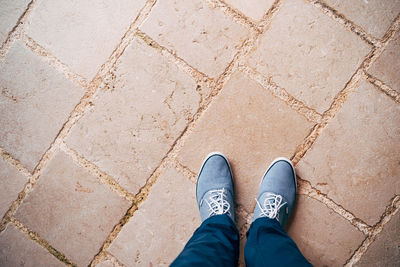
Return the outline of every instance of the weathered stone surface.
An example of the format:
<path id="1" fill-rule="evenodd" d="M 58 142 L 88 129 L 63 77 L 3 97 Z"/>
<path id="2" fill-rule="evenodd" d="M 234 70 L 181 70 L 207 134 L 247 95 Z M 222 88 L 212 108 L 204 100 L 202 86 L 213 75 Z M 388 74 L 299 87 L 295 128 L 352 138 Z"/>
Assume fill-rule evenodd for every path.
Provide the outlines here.
<path id="1" fill-rule="evenodd" d="M 24 188 L 24 184 L 27 182 L 27 178 L 26 178 L 21 174 L 13 167 L 8 164 L 0 157 L 0 214 L 0 218 L 2 218 L 9 208 L 12 202 L 16 200 L 20 191 Z"/>
<path id="2" fill-rule="evenodd" d="M 78 0 L 64 1 L 58 1 L 46 0 L 41 2 L 32 15 L 28 31 L 28 35 L 50 51 L 60 60 L 70 66 L 73 71 L 89 79 L 93 78 L 101 66 L 107 59 L 118 44 L 131 23 L 135 20 L 141 8 L 144 6 L 145 0 L 132 1 L 128 0 L 120 0 L 104 1 L 90 0 L 82 1 Z"/>
<path id="3" fill-rule="evenodd" d="M 1 90 L 0 101 L 0 145 L 15 158 L 16 158 L 31 171 L 33 170 L 58 133 L 64 123 L 82 95 L 84 90 L 80 87 L 67 80 L 59 73 L 50 67 L 30 51 L 19 43 L 17 41 L 9 52 L 5 60 L 0 67 L 0 86 Z"/>
<path id="4" fill-rule="evenodd" d="M 202 117 L 186 141 L 179 158 L 180 162 L 197 173 L 205 156 L 213 151 L 222 151 L 230 161 L 233 171 L 237 202 L 250 213 L 253 209 L 260 181 L 265 170 L 275 157 L 282 156 L 291 157 L 297 147 L 308 134 L 313 124 L 297 113 L 257 83 L 247 78 L 242 73 L 236 73 L 222 90 Z"/>
<path id="5" fill-rule="evenodd" d="M 18 20 L 23 13 L 27 6 L 30 1 L 28 0 L 18 0 L 20 1 L 12 0 L 2 0 L 0 3 L 1 8 L 0 9 L 0 45 L 5 41 L 9 33 L 17 23 Z"/>
<path id="6" fill-rule="evenodd" d="M 293 210 L 287 225 L 288 233 L 293 239 L 305 257 L 315 266 L 342 266 L 363 241 L 364 235 L 343 218 L 318 201 L 303 195 L 298 195 L 296 200 L 295 209 Z"/>
<path id="7" fill-rule="evenodd" d="M 393 40 L 389 43 L 385 50 L 381 55 L 374 63 L 369 70 L 369 74 L 370 73 L 381 80 L 387 85 L 393 89 L 400 93 L 400 78 L 399 80 L 400 74 L 400 30 L 395 35 Z"/>
<path id="8" fill-rule="evenodd" d="M 359 262 L 354 266 L 363 267 L 374 266 L 378 267 L 391 266 L 398 266 L 400 262 L 400 234 L 400 212 L 397 212 L 383 229 L 374 242 L 370 246 Z"/>
<path id="9" fill-rule="evenodd" d="M 165 266 L 170 264 L 178 255 L 195 230 L 201 223 L 195 195 L 195 185 L 193 183 L 173 169 L 168 169 L 159 179 L 152 189 L 150 194 L 147 199 L 134 214 L 130 221 L 125 225 L 120 233 L 109 249 L 109 251 L 127 266 Z"/>
<path id="10" fill-rule="evenodd" d="M 272 22 L 270 27 L 261 40 L 257 49 L 248 59 L 249 65 L 268 77 L 272 77 L 272 80 L 285 89 L 296 98 L 302 101 L 307 105 L 321 113 L 328 109 L 335 96 L 346 84 L 361 63 L 365 55 L 370 51 L 370 47 L 362 41 L 359 37 L 331 19 L 322 12 L 305 1 L 297 0 L 285 2 Z"/>
<path id="11" fill-rule="evenodd" d="M 96 267 L 115 267 L 115 266 L 112 262 L 112 261 L 108 259 L 106 260 L 101 262 L 96 265 Z"/>
<path id="12" fill-rule="evenodd" d="M 393 196 L 400 193 L 400 158 L 398 147 L 400 140 L 400 106 L 387 96 L 374 88 L 371 84 L 364 81 L 360 85 L 330 122 L 304 157 L 297 165 L 298 175 L 304 179 L 308 180 L 318 189 L 325 193 L 337 203 L 341 205 L 369 224 L 374 225 L 380 217 Z"/>
<path id="13" fill-rule="evenodd" d="M 115 74 L 115 88 L 101 93 L 94 101 L 90 111 L 78 123 L 67 140 L 68 144 L 82 155 L 113 176 L 123 186 L 133 193 L 137 192 L 161 161 L 198 108 L 200 98 L 197 92 L 195 83 L 189 76 L 181 71 L 173 64 L 166 61 L 156 50 L 138 42 L 134 41 L 119 60 Z"/>
<path id="14" fill-rule="evenodd" d="M 245 1 L 237 0 L 226 0 L 226 2 L 230 4 L 234 7 L 236 8 L 247 16 L 256 21 L 260 20 L 266 12 L 267 12 L 274 2 L 274 0 L 249 0 Z"/>
<path id="15" fill-rule="evenodd" d="M 51 161 L 40 178 L 33 191 L 26 198 L 16 214 L 16 218 L 30 229 L 36 232 L 44 239 L 78 265 L 88 265 L 90 261 L 99 250 L 103 242 L 114 226 L 123 216 L 130 205 L 128 201 L 120 197 L 106 185 L 100 183 L 98 179 L 72 161 L 66 154 L 59 152 Z"/>
<path id="16" fill-rule="evenodd" d="M 174 51 L 191 65 L 212 77 L 215 77 L 222 73 L 231 61 L 237 49 L 245 39 L 248 32 L 243 26 L 236 23 L 231 19 L 224 15 L 223 11 L 212 9 L 208 6 L 205 1 L 199 0 L 194 1 L 174 0 L 166 0 L 157 2 L 146 22 L 140 28 L 148 34 L 156 41 L 160 44 Z"/>
<path id="17" fill-rule="evenodd" d="M 337 10 L 347 18 L 363 28 L 365 31 L 378 38 L 382 37 L 388 29 L 400 11 L 400 2 L 391 0 L 370 0 L 366 1 L 358 0 L 349 0 L 345 1 L 335 0 L 326 0 L 326 3 Z"/>
<path id="18" fill-rule="evenodd" d="M 0 266 L 23 266 L 27 267 L 46 266 L 66 266 L 52 255 L 45 249 L 38 244 L 28 238 L 18 231 L 13 225 L 9 224 L 4 231 L 0 233 Z"/>

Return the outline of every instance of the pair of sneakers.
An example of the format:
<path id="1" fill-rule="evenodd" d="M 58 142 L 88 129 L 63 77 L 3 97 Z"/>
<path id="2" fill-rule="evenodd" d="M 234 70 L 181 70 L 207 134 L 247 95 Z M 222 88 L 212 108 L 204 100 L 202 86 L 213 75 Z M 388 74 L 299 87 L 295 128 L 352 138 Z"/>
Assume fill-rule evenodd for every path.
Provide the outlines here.
<path id="1" fill-rule="evenodd" d="M 223 154 L 216 152 L 210 154 L 205 160 L 199 173 L 196 189 L 196 194 L 202 222 L 211 216 L 216 215 L 227 214 L 234 222 L 234 194 L 232 174 L 229 162 Z M 262 217 L 267 217 L 271 219 L 276 219 L 283 228 L 295 202 L 296 186 L 296 179 L 295 170 L 290 160 L 283 158 L 276 158 L 266 171 L 261 181 L 258 195 L 256 200 L 257 204 L 254 211 L 253 217 L 253 221 Z"/>

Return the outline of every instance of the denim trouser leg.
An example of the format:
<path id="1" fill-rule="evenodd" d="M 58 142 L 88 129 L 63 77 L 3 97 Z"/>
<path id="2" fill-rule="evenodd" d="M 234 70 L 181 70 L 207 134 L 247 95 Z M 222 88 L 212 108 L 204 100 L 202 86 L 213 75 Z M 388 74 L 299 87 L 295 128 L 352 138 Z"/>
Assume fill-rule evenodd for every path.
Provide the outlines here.
<path id="1" fill-rule="evenodd" d="M 187 266 L 191 267 L 196 266 L 237 266 L 239 254 L 239 233 L 233 221 L 225 214 L 212 216 L 204 221 L 198 229 L 197 229 L 180 254 L 171 265 L 172 267 L 183 266 Z"/>
<path id="2" fill-rule="evenodd" d="M 292 239 L 286 234 L 277 220 L 263 217 L 258 219 L 253 222 L 247 234 L 247 242 L 245 248 L 245 261 L 247 267 L 260 266 L 294 266 L 298 267 L 307 266 L 312 266 L 304 257 Z"/>

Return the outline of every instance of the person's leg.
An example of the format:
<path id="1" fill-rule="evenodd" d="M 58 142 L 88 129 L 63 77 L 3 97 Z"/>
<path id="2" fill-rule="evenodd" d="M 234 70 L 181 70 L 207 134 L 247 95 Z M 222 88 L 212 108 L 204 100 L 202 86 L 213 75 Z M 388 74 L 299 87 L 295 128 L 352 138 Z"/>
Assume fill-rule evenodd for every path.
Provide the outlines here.
<path id="1" fill-rule="evenodd" d="M 213 153 L 208 156 L 203 164 L 198 177 L 196 188 L 196 193 L 202 224 L 195 232 L 178 257 L 174 261 L 171 266 L 236 266 L 238 261 L 239 249 L 239 236 L 238 231 L 234 223 L 233 186 L 233 182 L 231 170 L 227 160 L 221 153 Z"/>
<path id="2" fill-rule="evenodd" d="M 253 222 L 247 234 L 247 241 L 245 247 L 245 259 L 247 267 L 258 266 L 294 266 L 298 267 L 307 266 L 312 266 L 304 257 L 292 239 L 286 234 L 277 220 L 265 217 L 257 219 Z"/>
<path id="3" fill-rule="evenodd" d="M 312 266 L 302 254 L 292 239 L 284 232 L 283 228 L 294 204 L 296 193 L 296 179 L 295 170 L 289 159 L 279 158 L 272 163 L 263 176 L 257 198 L 257 205 L 254 212 L 252 225 L 247 233 L 247 242 L 245 248 L 245 261 L 247 267 L 258 266 Z"/>
<path id="4" fill-rule="evenodd" d="M 212 216 L 205 220 L 198 229 L 197 229 L 180 254 L 171 265 L 172 267 L 185 266 L 237 266 L 239 251 L 239 233 L 234 223 L 227 214 Z"/>

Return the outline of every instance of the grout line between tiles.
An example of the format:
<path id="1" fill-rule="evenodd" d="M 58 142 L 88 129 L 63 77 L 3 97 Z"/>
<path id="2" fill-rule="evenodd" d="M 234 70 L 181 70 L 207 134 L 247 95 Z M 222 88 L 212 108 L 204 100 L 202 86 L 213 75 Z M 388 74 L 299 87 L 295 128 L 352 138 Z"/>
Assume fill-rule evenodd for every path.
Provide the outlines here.
<path id="1" fill-rule="evenodd" d="M 7 37 L 3 44 L 1 45 L 0 50 L 0 64 L 4 60 L 8 52 L 14 43 L 15 41 L 19 39 L 21 34 L 23 31 L 24 25 L 28 24 L 28 20 L 31 14 L 34 9 L 38 4 L 40 0 L 32 0 L 27 6 L 25 10 L 19 18 L 16 24 L 10 32 L 9 32 Z"/>
<path id="2" fill-rule="evenodd" d="M 47 241 L 42 238 L 36 233 L 33 231 L 29 229 L 19 221 L 13 217 L 11 217 L 10 222 L 22 233 L 26 236 L 27 236 L 32 240 L 44 248 L 51 254 L 59 260 L 65 264 L 69 266 L 78 266 L 74 263 L 63 254 L 50 245 Z"/>
<path id="3" fill-rule="evenodd" d="M 322 203 L 330 209 L 351 223 L 355 227 L 360 231 L 366 235 L 370 233 L 371 227 L 366 223 L 352 214 L 352 213 L 341 206 L 328 197 L 328 196 L 312 186 L 310 182 L 303 179 L 297 176 L 298 188 L 298 194 L 302 194 L 314 199 Z"/>
<path id="4" fill-rule="evenodd" d="M 375 240 L 379 233 L 381 233 L 384 227 L 390 220 L 400 209 L 400 196 L 396 195 L 391 201 L 391 203 L 386 209 L 380 220 L 372 229 L 370 233 L 358 248 L 354 252 L 351 256 L 346 262 L 344 266 L 349 267 L 354 266 L 362 257 L 365 253 L 369 247 Z"/>
<path id="5" fill-rule="evenodd" d="M 70 70 L 70 69 L 67 65 L 63 63 L 53 55 L 50 52 L 40 45 L 30 37 L 24 33 L 21 33 L 20 39 L 23 44 L 33 52 L 38 55 L 39 55 L 42 60 L 44 60 L 52 67 L 62 74 L 69 80 L 79 85 L 84 88 L 89 88 L 89 81 L 85 78 L 77 74 Z"/>
<path id="6" fill-rule="evenodd" d="M 270 92 L 275 96 L 284 101 L 290 107 L 302 115 L 308 120 L 315 123 L 320 123 L 322 119 L 322 115 L 313 109 L 307 106 L 302 102 L 298 100 L 287 92 L 284 88 L 279 87 L 278 85 L 273 82 L 272 77 L 267 78 L 255 70 L 248 66 L 242 65 L 239 69 L 244 73 L 248 75 L 248 77 L 254 80 L 259 83 L 262 87 L 266 89 Z"/>
<path id="7" fill-rule="evenodd" d="M 242 13 L 242 12 L 228 4 L 223 0 L 206 0 L 213 8 L 217 8 L 223 12 L 226 16 L 231 18 L 236 22 L 248 28 L 249 30 L 254 31 L 261 32 L 262 28 L 254 21 Z"/>
<path id="8" fill-rule="evenodd" d="M 107 185 L 115 192 L 120 196 L 131 202 L 135 202 L 135 196 L 128 191 L 124 188 L 111 176 L 102 170 L 97 166 L 93 163 L 86 159 L 80 155 L 74 150 L 70 148 L 63 142 L 60 145 L 60 150 L 66 154 L 71 157 L 71 159 L 100 180 L 103 184 Z"/>
<path id="9" fill-rule="evenodd" d="M 384 93 L 388 96 L 393 100 L 398 103 L 400 103 L 400 93 L 393 89 L 377 78 L 370 74 L 366 72 L 365 73 L 367 79 L 374 87 Z"/>
<path id="10" fill-rule="evenodd" d="M 357 35 L 364 41 L 368 44 L 376 47 L 380 47 L 381 46 L 381 42 L 377 39 L 366 32 L 364 29 L 345 17 L 344 15 L 338 12 L 338 11 L 331 7 L 322 0 L 306 0 L 308 1 L 313 5 L 319 9 L 324 13 L 335 21 L 344 26 L 344 28 L 356 34 Z"/>

